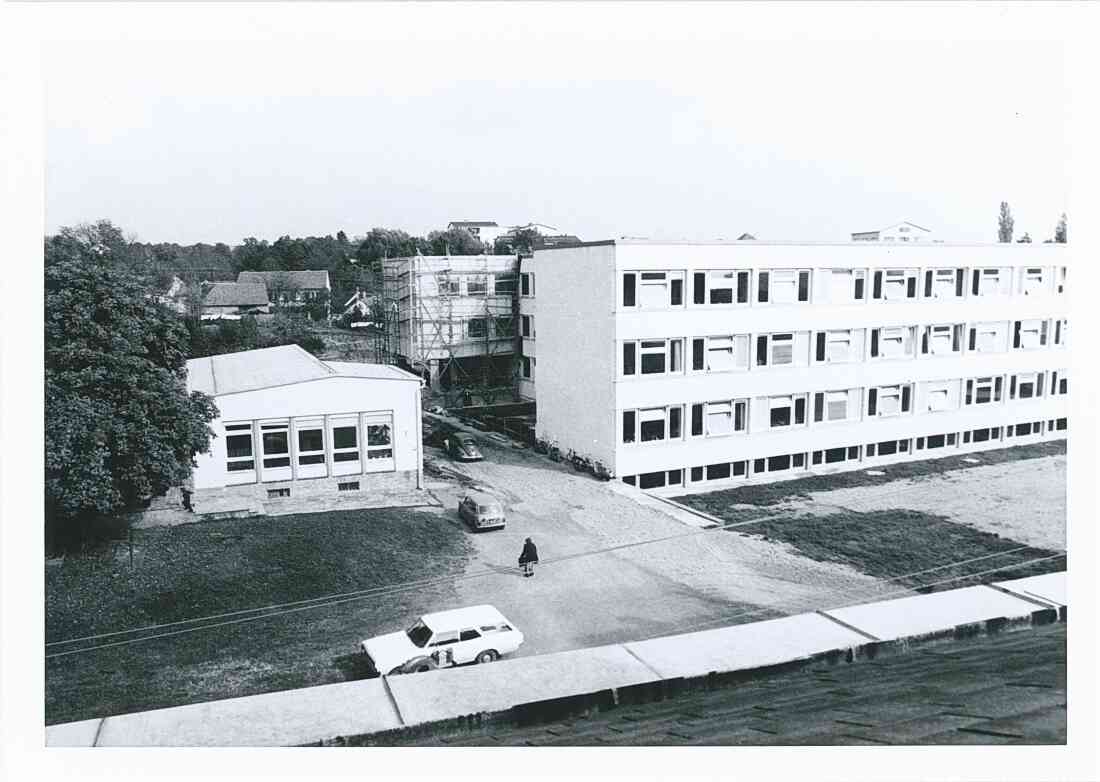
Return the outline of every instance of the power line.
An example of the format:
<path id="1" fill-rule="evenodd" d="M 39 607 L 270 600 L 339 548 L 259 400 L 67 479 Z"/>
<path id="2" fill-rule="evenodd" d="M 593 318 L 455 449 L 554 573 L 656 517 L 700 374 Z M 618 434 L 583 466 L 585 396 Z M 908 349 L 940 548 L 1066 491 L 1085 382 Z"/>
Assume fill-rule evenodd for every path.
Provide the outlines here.
<path id="1" fill-rule="evenodd" d="M 122 635 L 142 633 L 172 627 L 252 614 L 263 614 L 256 619 L 279 615 L 281 609 L 317 604 L 309 607 L 324 607 L 332 601 L 345 602 L 344 598 L 362 598 L 391 595 L 396 593 L 499 574 L 499 570 L 489 569 L 457 576 L 428 578 L 309 598 L 289 602 L 251 608 L 122 630 L 50 642 L 46 644 L 46 648 Z M 614 552 L 619 550 L 668 541 L 775 520 L 792 521 L 802 517 L 772 514 L 762 517 L 728 523 L 711 527 L 694 529 L 668 536 L 624 543 L 613 546 L 568 554 L 543 560 L 542 564 L 547 565 L 574 559 Z M 913 487 L 888 494 L 876 495 L 880 498 L 889 498 L 914 491 Z M 1001 553 L 1009 553 L 1029 548 L 1027 545 Z M 857 512 L 843 506 L 831 505 L 842 510 Z M 829 506 L 828 502 L 819 504 Z"/>

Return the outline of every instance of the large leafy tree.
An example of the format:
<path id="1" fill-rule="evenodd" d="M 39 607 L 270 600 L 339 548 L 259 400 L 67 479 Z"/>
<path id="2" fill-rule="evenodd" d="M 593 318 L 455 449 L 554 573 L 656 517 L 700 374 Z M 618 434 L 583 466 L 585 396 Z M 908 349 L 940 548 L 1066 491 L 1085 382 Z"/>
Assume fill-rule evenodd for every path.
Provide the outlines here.
<path id="1" fill-rule="evenodd" d="M 197 392 L 187 394 L 184 376 L 189 334 L 178 318 L 155 300 L 149 277 L 135 273 L 127 255 L 131 244 L 109 223 L 62 230 L 45 242 L 46 518 L 55 530 L 78 531 L 98 516 L 116 514 L 187 480 L 195 453 L 207 451 L 212 433 L 209 424 L 218 414 L 211 398 Z"/>
<path id="2" fill-rule="evenodd" d="M 1002 201 L 1000 205 L 1000 209 L 998 221 L 998 243 L 1011 243 L 1013 238 L 1014 222 L 1008 202 Z"/>

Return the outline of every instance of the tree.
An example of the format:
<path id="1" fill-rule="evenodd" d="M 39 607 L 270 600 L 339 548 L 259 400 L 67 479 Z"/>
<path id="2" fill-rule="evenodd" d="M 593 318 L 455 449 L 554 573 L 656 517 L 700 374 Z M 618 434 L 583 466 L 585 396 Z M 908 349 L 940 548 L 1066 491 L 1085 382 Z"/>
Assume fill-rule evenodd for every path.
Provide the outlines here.
<path id="1" fill-rule="evenodd" d="M 1017 243 L 1033 243 L 1029 233 L 1025 232 L 1023 236 L 1017 240 L 1016 239 Z"/>
<path id="2" fill-rule="evenodd" d="M 1000 212 L 998 226 L 998 242 L 1003 243 L 1012 243 L 1014 223 L 1009 206 L 1007 202 L 1002 201 L 1000 205 Z"/>
<path id="3" fill-rule="evenodd" d="M 540 236 L 536 230 L 531 228 L 519 229 L 513 233 L 498 238 L 495 249 L 496 253 L 506 253 L 529 254 L 539 245 Z"/>
<path id="4" fill-rule="evenodd" d="M 1065 213 L 1062 213 L 1061 217 L 1056 227 L 1054 238 L 1054 243 L 1067 243 L 1067 218 Z"/>
<path id="5" fill-rule="evenodd" d="M 355 254 L 356 258 L 360 265 L 375 271 L 381 269 L 381 259 L 415 256 L 418 252 L 428 252 L 427 242 L 419 237 L 414 237 L 401 230 L 376 227 L 363 237 Z"/>
<path id="6" fill-rule="evenodd" d="M 185 363 L 188 347 L 187 328 L 170 310 L 158 303 L 146 279 L 128 272 L 116 255 L 129 253 L 128 244 L 113 241 L 122 233 L 108 223 L 63 230 L 45 241 L 46 521 L 51 534 L 76 535 L 90 528 L 97 515 L 113 515 L 139 506 L 142 501 L 188 479 L 194 454 L 207 451 L 212 433 L 209 424 L 218 414 L 210 396 L 185 390 Z"/>
<path id="7" fill-rule="evenodd" d="M 463 228 L 455 228 L 444 231 L 434 231 L 429 233 L 427 239 L 431 255 L 476 255 L 486 252 L 486 245 Z"/>

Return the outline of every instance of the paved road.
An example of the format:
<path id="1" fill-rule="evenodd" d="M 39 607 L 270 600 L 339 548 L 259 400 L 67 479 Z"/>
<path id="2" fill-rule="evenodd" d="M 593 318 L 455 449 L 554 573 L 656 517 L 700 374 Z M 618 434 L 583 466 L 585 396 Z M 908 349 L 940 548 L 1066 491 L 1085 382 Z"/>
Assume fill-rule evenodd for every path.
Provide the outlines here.
<path id="1" fill-rule="evenodd" d="M 762 745 L 997 744 L 1061 744 L 1066 742 L 1066 624 L 1059 624 L 1021 630 L 1001 635 L 939 644 L 903 655 L 849 665 L 825 666 L 639 706 L 622 707 L 585 719 L 514 729 L 504 727 L 486 732 L 443 739 L 424 735 L 394 743 L 406 745 L 448 746 Z"/>

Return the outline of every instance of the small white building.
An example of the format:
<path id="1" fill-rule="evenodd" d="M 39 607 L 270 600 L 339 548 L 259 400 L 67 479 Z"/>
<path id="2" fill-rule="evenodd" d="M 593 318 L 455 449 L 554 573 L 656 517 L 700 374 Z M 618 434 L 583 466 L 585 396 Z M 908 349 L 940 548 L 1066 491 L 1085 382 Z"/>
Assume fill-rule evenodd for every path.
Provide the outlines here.
<path id="1" fill-rule="evenodd" d="M 502 235 L 506 230 L 494 221 L 453 221 L 448 224 L 448 230 L 452 230 L 459 229 L 464 230 L 491 248 L 498 237 Z"/>
<path id="2" fill-rule="evenodd" d="M 320 497 L 355 492 L 385 505 L 387 496 L 422 488 L 422 454 L 420 424 L 420 378 L 392 366 L 319 360 L 295 344 L 195 359 L 187 361 L 187 391 L 200 391 L 213 397 L 220 413 L 211 425 L 215 433 L 209 452 L 195 456 L 192 505 L 201 513 L 208 502 L 223 507 L 228 496 L 239 500 L 242 508 L 298 497 Z"/>
<path id="3" fill-rule="evenodd" d="M 851 241 L 910 242 L 929 241 L 933 238 L 931 230 L 909 222 L 902 222 L 877 230 L 851 233 Z"/>

